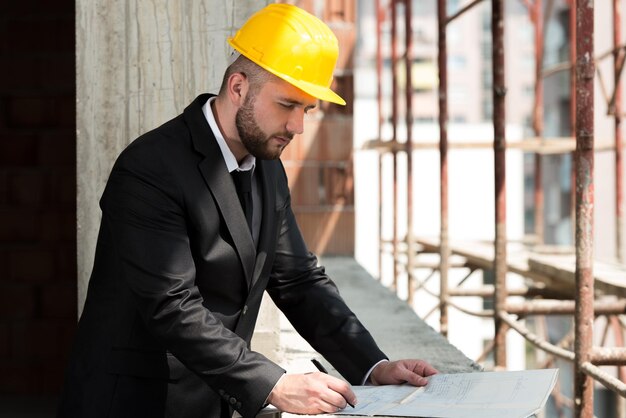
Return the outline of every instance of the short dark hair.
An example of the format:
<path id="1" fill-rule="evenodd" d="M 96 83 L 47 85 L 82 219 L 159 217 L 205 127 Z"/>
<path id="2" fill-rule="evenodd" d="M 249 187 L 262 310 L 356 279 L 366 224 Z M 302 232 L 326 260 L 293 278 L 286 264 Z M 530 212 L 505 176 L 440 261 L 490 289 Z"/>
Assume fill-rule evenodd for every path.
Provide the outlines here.
<path id="1" fill-rule="evenodd" d="M 227 86 L 228 80 L 232 74 L 239 73 L 243 74 L 248 80 L 250 87 L 250 91 L 254 96 L 266 82 L 278 77 L 258 65 L 243 55 L 240 55 L 232 64 L 228 66 L 224 74 L 219 93 L 221 95 L 225 93 Z"/>

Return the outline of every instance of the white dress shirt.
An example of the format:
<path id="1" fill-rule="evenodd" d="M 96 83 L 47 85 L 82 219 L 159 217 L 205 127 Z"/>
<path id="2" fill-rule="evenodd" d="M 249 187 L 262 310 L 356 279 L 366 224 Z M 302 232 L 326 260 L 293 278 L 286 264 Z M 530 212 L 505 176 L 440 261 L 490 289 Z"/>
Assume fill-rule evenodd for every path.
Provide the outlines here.
<path id="1" fill-rule="evenodd" d="M 260 228 L 262 217 L 262 194 L 257 182 L 257 178 L 254 174 L 256 165 L 256 158 L 250 154 L 246 155 L 240 165 L 234 155 L 228 146 L 224 137 L 218 126 L 211 104 L 217 97 L 211 97 L 202 107 L 203 112 L 220 148 L 229 173 L 236 170 L 241 171 L 251 171 L 252 177 L 252 200 L 253 204 L 252 227 L 252 234 L 255 245 L 258 242 Z"/>

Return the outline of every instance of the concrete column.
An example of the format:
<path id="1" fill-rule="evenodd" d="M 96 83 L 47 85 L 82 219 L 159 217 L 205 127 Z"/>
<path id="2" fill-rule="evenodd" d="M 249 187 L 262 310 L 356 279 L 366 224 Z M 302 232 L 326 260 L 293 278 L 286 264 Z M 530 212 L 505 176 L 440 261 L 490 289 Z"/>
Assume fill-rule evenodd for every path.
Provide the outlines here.
<path id="1" fill-rule="evenodd" d="M 78 308 L 81 313 L 93 262 L 95 246 L 101 215 L 98 203 L 112 165 L 119 152 L 136 137 L 176 116 L 199 94 L 205 92 L 218 92 L 230 49 L 226 40 L 252 13 L 268 4 L 270 0 L 240 0 L 234 1 L 202 0 L 169 1 L 165 0 L 76 0 L 77 144 Z M 262 346 L 271 351 L 277 351 L 278 337 L 278 314 L 264 309 L 259 319 L 259 326 L 264 330 Z"/>

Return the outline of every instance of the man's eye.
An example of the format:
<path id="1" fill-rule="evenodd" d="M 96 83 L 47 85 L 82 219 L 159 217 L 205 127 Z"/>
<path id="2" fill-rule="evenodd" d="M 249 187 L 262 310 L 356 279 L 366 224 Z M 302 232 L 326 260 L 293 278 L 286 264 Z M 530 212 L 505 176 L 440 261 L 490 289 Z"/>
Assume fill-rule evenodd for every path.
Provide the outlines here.
<path id="1" fill-rule="evenodd" d="M 290 103 L 280 103 L 281 106 L 287 109 L 293 109 L 294 107 L 294 105 Z"/>

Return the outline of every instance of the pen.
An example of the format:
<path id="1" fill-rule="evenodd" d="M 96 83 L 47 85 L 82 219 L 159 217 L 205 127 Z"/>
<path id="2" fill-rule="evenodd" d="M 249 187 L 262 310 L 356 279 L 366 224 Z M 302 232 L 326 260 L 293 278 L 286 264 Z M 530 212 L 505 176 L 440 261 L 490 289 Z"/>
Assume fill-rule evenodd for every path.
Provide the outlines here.
<path id="1" fill-rule="evenodd" d="M 311 359 L 311 361 L 319 371 L 325 374 L 328 374 L 328 372 L 322 364 L 316 359 Z M 354 408 L 354 405 L 353 405 L 349 402 L 346 399 L 347 404 L 351 407 Z"/>

